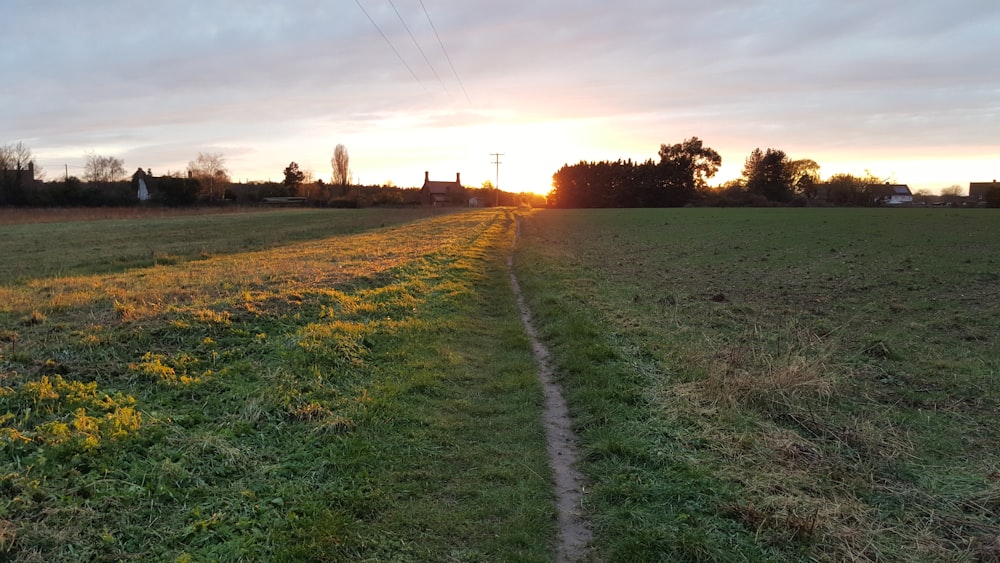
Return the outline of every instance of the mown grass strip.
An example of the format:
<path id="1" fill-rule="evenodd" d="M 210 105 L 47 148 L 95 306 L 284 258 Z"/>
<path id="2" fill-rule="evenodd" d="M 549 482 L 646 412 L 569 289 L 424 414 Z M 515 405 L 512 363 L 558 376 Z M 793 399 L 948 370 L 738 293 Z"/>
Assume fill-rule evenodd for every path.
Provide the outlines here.
<path id="1" fill-rule="evenodd" d="M 533 360 L 510 292 L 505 261 L 513 231 L 513 218 L 504 212 L 485 211 L 457 214 L 378 232 L 297 243 L 272 250 L 216 257 L 203 261 L 96 276 L 38 280 L 5 288 L 7 300 L 0 314 L 3 430 L 0 469 L 0 549 L 6 558 L 25 561 L 133 558 L 193 560 L 504 560 L 543 561 L 551 559 L 554 516 Z"/>

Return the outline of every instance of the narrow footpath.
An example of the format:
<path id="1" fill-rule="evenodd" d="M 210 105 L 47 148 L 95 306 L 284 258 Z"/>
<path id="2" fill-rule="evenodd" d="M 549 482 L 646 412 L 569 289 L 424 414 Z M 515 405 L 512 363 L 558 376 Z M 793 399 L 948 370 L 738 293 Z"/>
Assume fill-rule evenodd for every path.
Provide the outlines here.
<path id="1" fill-rule="evenodd" d="M 538 372 L 544 391 L 544 403 L 543 421 L 546 433 L 549 462 L 552 469 L 557 498 L 558 524 L 557 563 L 570 563 L 584 561 L 591 555 L 589 547 L 592 535 L 589 525 L 582 514 L 581 502 L 585 481 L 575 465 L 579 456 L 568 410 L 559 385 L 555 380 L 548 349 L 541 343 L 532 321 L 532 314 L 526 302 L 513 269 L 513 248 L 507 260 L 511 284 L 516 297 L 525 329 L 531 343 L 538 366 Z M 520 235 L 520 220 L 518 217 L 515 238 L 515 244 Z"/>

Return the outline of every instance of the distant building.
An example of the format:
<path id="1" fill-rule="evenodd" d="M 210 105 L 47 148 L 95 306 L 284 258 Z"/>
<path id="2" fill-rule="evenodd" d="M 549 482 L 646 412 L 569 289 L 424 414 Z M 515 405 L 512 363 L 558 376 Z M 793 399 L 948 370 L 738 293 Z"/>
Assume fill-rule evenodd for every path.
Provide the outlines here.
<path id="1" fill-rule="evenodd" d="M 151 171 L 147 172 L 140 167 L 132 176 L 132 181 L 133 187 L 136 191 L 137 195 L 137 199 L 141 202 L 149 201 L 151 197 L 149 190 L 152 179 Z"/>
<path id="2" fill-rule="evenodd" d="M 869 185 L 868 190 L 873 202 L 877 205 L 895 206 L 908 205 L 912 205 L 913 201 L 913 195 L 908 185 L 902 184 L 894 184 L 886 183 Z"/>
<path id="3" fill-rule="evenodd" d="M 446 206 L 454 204 L 464 204 L 464 189 L 460 181 L 460 173 L 456 173 L 456 178 L 454 182 L 446 181 L 433 181 L 429 179 L 429 172 L 425 172 L 425 179 L 421 191 L 421 201 L 422 205 L 433 206 Z"/>
<path id="4" fill-rule="evenodd" d="M 28 201 L 29 193 L 34 191 L 42 183 L 34 178 L 34 162 L 29 162 L 25 165 L 16 163 L 4 165 L 0 163 L 0 205 L 22 205 Z"/>
<path id="5" fill-rule="evenodd" d="M 992 182 L 971 182 L 969 189 L 969 200 L 974 203 L 985 201 L 988 193 L 995 189 L 1000 191 L 1000 185 L 995 178 Z"/>
<path id="6" fill-rule="evenodd" d="M 27 167 L 23 169 L 22 168 L 10 169 L 0 169 L 0 185 L 16 187 L 21 189 L 35 186 L 36 182 L 34 175 L 34 162 L 27 162 Z"/>

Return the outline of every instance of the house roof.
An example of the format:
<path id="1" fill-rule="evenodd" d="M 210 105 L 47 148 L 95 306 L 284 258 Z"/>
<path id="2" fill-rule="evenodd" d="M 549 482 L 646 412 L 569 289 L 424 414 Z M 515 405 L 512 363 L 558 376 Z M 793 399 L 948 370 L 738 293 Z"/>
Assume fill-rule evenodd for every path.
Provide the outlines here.
<path id="1" fill-rule="evenodd" d="M 890 184 L 874 184 L 869 186 L 869 189 L 872 194 L 878 197 L 907 196 L 913 196 L 908 185 L 902 184 Z"/>
<path id="2" fill-rule="evenodd" d="M 447 194 L 453 189 L 461 188 L 461 186 L 458 182 L 436 181 L 425 181 L 424 186 L 431 194 Z"/>
<path id="3" fill-rule="evenodd" d="M 429 177 L 429 172 L 425 171 L 425 179 L 422 189 L 431 194 L 449 194 L 452 190 L 459 191 L 463 188 L 460 181 L 460 173 L 456 173 L 455 181 L 432 181 Z"/>

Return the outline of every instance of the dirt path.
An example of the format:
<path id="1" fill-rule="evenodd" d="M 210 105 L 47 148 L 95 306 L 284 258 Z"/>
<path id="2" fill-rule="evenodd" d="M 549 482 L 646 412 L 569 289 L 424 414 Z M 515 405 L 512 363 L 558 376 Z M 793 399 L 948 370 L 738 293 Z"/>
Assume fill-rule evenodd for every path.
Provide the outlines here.
<path id="1" fill-rule="evenodd" d="M 566 403 L 562 395 L 561 388 L 555 380 L 548 349 L 541 343 L 532 321 L 532 314 L 524 298 L 518 281 L 513 270 L 513 249 L 508 258 L 508 267 L 512 284 L 526 332 L 530 340 L 539 368 L 539 377 L 543 385 L 544 403 L 543 422 L 546 430 L 548 457 L 552 468 L 557 498 L 558 521 L 557 562 L 564 563 L 583 561 L 590 555 L 589 544 L 592 537 L 589 525 L 582 515 L 581 503 L 585 482 L 583 477 L 575 467 L 578 456 L 576 441 Z M 520 222 L 518 218 L 516 239 L 520 232 Z"/>

